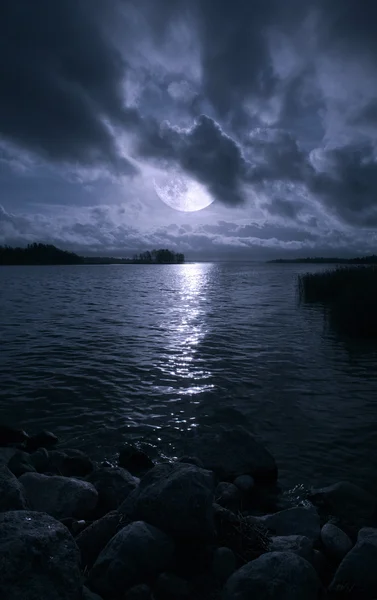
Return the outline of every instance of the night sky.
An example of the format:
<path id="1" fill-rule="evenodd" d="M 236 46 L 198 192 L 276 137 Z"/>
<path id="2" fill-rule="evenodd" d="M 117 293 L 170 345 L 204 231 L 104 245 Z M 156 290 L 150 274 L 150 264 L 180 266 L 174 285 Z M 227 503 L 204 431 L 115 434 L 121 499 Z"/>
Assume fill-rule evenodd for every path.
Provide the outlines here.
<path id="1" fill-rule="evenodd" d="M 130 255 L 134 252 L 161 246 L 182 251 L 190 258 L 215 259 L 229 258 L 254 259 L 308 255 L 357 255 L 377 252 L 377 1 L 372 0 L 0 0 L 0 242 L 14 245 L 43 240 L 85 254 Z"/>

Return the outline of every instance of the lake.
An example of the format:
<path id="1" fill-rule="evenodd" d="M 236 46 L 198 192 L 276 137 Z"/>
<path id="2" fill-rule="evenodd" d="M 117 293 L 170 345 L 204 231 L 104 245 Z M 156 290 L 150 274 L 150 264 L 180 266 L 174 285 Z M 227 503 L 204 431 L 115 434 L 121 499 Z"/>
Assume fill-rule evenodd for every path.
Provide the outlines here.
<path id="1" fill-rule="evenodd" d="M 110 266 L 0 267 L 0 420 L 18 424 L 33 432 L 45 428 L 54 431 L 69 446 L 83 449 L 96 458 L 113 460 L 122 441 L 143 439 L 156 455 L 179 457 L 182 439 L 189 434 L 200 435 L 201 423 L 209 419 L 216 428 L 217 418 L 244 422 L 248 419 L 255 434 L 262 440 L 278 461 L 281 481 L 287 488 L 325 484 L 347 478 L 377 492 L 377 347 L 340 339 L 325 327 L 321 307 L 299 306 L 296 293 L 297 274 L 325 268 L 311 265 L 240 263 L 197 263 L 181 265 L 116 265 Z"/>

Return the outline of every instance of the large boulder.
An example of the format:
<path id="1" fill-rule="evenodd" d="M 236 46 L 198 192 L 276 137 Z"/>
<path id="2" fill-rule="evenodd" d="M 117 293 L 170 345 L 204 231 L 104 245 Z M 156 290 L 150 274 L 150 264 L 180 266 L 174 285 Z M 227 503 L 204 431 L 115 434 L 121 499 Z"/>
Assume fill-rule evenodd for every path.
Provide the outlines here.
<path id="1" fill-rule="evenodd" d="M 257 559 L 248 563 L 229 578 L 225 587 L 224 600 L 249 600 L 253 599 L 268 600 L 318 600 L 321 585 L 314 569 L 306 560 L 290 552 L 272 552 L 263 555 Z"/>
<path id="2" fill-rule="evenodd" d="M 80 558 L 79 551 L 68 529 L 51 517 L 43 513 L 24 511 L 11 511 L 0 515 L 0 600 L 80 600 L 82 584 L 80 569 Z"/>
<path id="3" fill-rule="evenodd" d="M 105 515 L 101 518 L 95 521 L 81 532 L 78 535 L 75 540 L 81 552 L 83 565 L 86 567 L 91 567 L 94 563 L 101 552 L 120 529 L 129 524 L 129 521 L 124 521 L 119 513 L 114 511 Z"/>
<path id="4" fill-rule="evenodd" d="M 5 466 L 7 466 L 10 460 L 14 455 L 17 451 L 17 449 L 13 447 L 9 446 L 7 447 L 0 447 L 0 467 Z"/>
<path id="5" fill-rule="evenodd" d="M 377 528 L 367 527 L 360 529 L 358 533 L 357 540 L 358 542 L 368 537 L 376 537 L 377 535 Z"/>
<path id="6" fill-rule="evenodd" d="M 312 502 L 328 514 L 338 518 L 347 526 L 358 529 L 365 526 L 376 524 L 376 509 L 377 505 L 375 497 L 356 485 L 346 481 L 342 481 L 326 487 L 312 490 L 309 496 Z"/>
<path id="7" fill-rule="evenodd" d="M 148 471 L 133 494 L 119 509 L 121 513 L 125 512 L 136 519 L 145 521 L 173 535 L 180 537 L 207 539 L 214 535 L 213 509 L 212 505 L 214 497 L 214 478 L 213 473 L 190 464 L 182 463 L 161 464 Z M 130 502 L 132 507 L 130 512 Z"/>
<path id="8" fill-rule="evenodd" d="M 232 481 L 240 475 L 250 475 L 258 482 L 276 482 L 278 473 L 276 463 L 272 455 L 248 430 L 241 426 L 231 427 L 225 426 L 217 430 L 204 429 L 195 440 L 191 441 L 192 453 L 200 459 L 206 469 L 214 471 L 221 481 Z"/>
<path id="9" fill-rule="evenodd" d="M 283 536 L 298 535 L 307 537 L 314 543 L 320 539 L 320 519 L 318 514 L 314 508 L 307 509 L 303 507 L 294 507 L 279 512 L 261 517 L 249 517 L 250 520 L 262 525 L 273 533 L 278 536 Z"/>
<path id="10" fill-rule="evenodd" d="M 270 546 L 269 550 L 273 552 L 291 552 L 300 556 L 310 562 L 312 561 L 313 555 L 313 541 L 305 536 L 297 535 L 290 535 L 286 536 L 272 536 L 270 542 Z"/>
<path id="11" fill-rule="evenodd" d="M 322 528 L 321 533 L 321 539 L 325 552 L 328 556 L 336 561 L 341 561 L 347 553 L 351 550 L 353 545 L 351 540 L 347 534 L 334 524 L 330 523 L 326 523 Z"/>
<path id="12" fill-rule="evenodd" d="M 18 480 L 7 467 L 0 467 L 0 512 L 16 510 L 22 510 L 26 508 L 26 501 L 23 487 Z"/>
<path id="13" fill-rule="evenodd" d="M 103 513 L 109 512 L 118 508 L 127 497 L 137 486 L 135 479 L 129 472 L 122 468 L 98 468 L 89 475 L 85 480 L 89 482 L 96 488 L 99 496 L 99 506 Z"/>
<path id="14" fill-rule="evenodd" d="M 106 600 L 118 596 L 132 586 L 141 583 L 145 583 L 150 578 L 156 576 L 163 571 L 169 568 L 172 562 L 174 553 L 174 544 L 170 537 L 155 527 L 144 522 L 138 521 L 132 523 L 119 531 L 111 540 L 99 556 L 89 574 L 89 587 L 94 591 L 102 596 Z"/>
<path id="15" fill-rule="evenodd" d="M 329 587 L 330 592 L 335 594 L 341 590 L 347 588 L 353 591 L 353 598 L 359 598 L 365 600 L 371 600 L 377 597 L 377 571 L 376 567 L 377 561 L 377 537 L 373 536 L 368 536 L 355 544 L 353 548 L 345 557 L 340 564 Z"/>
<path id="16" fill-rule="evenodd" d="M 27 473 L 18 478 L 25 490 L 25 495 L 29 505 L 32 510 L 44 512 L 58 519 L 69 517 L 74 517 L 80 519 L 84 518 L 90 515 L 97 505 L 98 498 L 98 494 L 94 486 L 87 482 L 71 478 L 67 478 L 58 476 L 48 476 L 37 473 Z"/>
<path id="17" fill-rule="evenodd" d="M 133 474 L 138 475 L 154 467 L 154 464 L 151 458 L 143 451 L 135 446 L 131 444 L 124 444 L 119 453 L 118 461 L 120 466 Z"/>

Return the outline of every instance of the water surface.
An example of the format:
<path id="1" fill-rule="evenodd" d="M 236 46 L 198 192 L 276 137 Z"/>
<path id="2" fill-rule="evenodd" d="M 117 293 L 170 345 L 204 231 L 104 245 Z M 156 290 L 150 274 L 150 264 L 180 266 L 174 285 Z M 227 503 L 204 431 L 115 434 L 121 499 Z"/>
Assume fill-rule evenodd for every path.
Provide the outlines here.
<path id="1" fill-rule="evenodd" d="M 296 295 L 297 273 L 324 268 L 315 266 L 241 263 L 197 264 L 179 265 L 137 265 L 42 267 L 0 267 L 0 419 L 20 423 L 29 429 L 51 428 L 69 445 L 82 448 L 98 458 L 113 458 L 121 441 L 144 438 L 157 451 L 174 457 L 180 454 L 181 441 L 188 431 L 200 436 L 200 423 L 213 410 L 237 409 L 238 413 L 225 412 L 227 420 L 248 418 L 254 431 L 276 457 L 284 485 L 303 484 L 307 486 L 347 479 L 377 490 L 377 348 L 360 344 L 350 344 L 326 330 L 319 307 L 298 307 Z M 211 416 L 215 428 L 217 417 Z"/>

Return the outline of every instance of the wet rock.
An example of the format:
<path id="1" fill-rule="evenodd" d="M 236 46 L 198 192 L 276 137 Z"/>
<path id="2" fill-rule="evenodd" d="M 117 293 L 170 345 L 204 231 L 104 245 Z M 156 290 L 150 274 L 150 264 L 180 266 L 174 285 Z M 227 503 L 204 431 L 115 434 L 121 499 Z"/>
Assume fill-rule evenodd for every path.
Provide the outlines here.
<path id="1" fill-rule="evenodd" d="M 254 436 L 241 426 L 236 426 L 232 428 L 228 426 L 215 432 L 211 430 L 203 430 L 197 440 L 192 443 L 194 453 L 202 462 L 206 469 L 214 471 L 221 481 L 232 481 L 240 475 L 251 475 L 257 482 L 269 482 L 277 480 L 277 468 L 274 458 L 264 446 L 256 440 Z"/>
<path id="2" fill-rule="evenodd" d="M 204 466 L 202 462 L 199 458 L 185 455 L 185 456 L 180 457 L 178 460 L 183 463 L 190 464 L 194 465 L 201 468 L 204 468 Z"/>
<path id="3" fill-rule="evenodd" d="M 145 474 L 132 498 L 132 505 L 131 513 L 134 519 L 143 520 L 167 532 L 179 537 L 198 538 L 203 539 L 212 537 L 214 533 L 213 511 L 212 506 L 214 494 L 214 480 L 213 473 L 186 463 L 159 464 Z M 129 504 L 128 500 L 118 509 L 122 514 L 125 509 L 130 514 Z"/>
<path id="4" fill-rule="evenodd" d="M 127 470 L 133 474 L 138 474 L 148 470 L 154 467 L 154 464 L 150 457 L 143 451 L 139 449 L 131 444 L 125 444 L 120 451 L 118 461 L 120 466 Z"/>
<path id="5" fill-rule="evenodd" d="M 377 539 L 374 535 L 363 539 L 355 545 L 353 549 L 347 554 L 340 564 L 329 587 L 329 593 L 335 593 L 345 587 L 352 589 L 353 597 L 365 600 L 371 600 L 377 596 L 377 571 L 376 567 L 377 561 Z"/>
<path id="6" fill-rule="evenodd" d="M 170 537 L 155 527 L 144 522 L 137 521 L 121 529 L 111 540 L 100 554 L 89 574 L 89 584 L 91 589 L 102 596 L 106 600 L 125 592 L 129 587 L 144 582 L 150 578 L 155 576 L 169 567 L 173 559 L 174 551 L 174 545 Z"/>
<path id="7" fill-rule="evenodd" d="M 351 540 L 347 534 L 338 527 L 331 523 L 327 523 L 322 527 L 321 534 L 321 540 L 327 555 L 335 560 L 340 562 L 344 557 L 352 548 L 353 545 Z"/>
<path id="8" fill-rule="evenodd" d="M 92 472 L 85 480 L 89 482 L 96 488 L 99 496 L 99 510 L 104 514 L 118 508 L 127 497 L 137 486 L 135 479 L 129 472 L 122 468 L 99 468 Z"/>
<path id="9" fill-rule="evenodd" d="M 154 589 L 154 595 L 157 600 L 187 600 L 189 597 L 189 586 L 187 581 L 171 573 L 162 573 L 157 580 Z"/>
<path id="10" fill-rule="evenodd" d="M 50 459 L 48 451 L 44 448 L 40 448 L 32 454 L 26 454 L 30 463 L 32 464 L 35 470 L 39 473 L 44 473 L 50 471 Z"/>
<path id="11" fill-rule="evenodd" d="M 141 585 L 134 586 L 127 591 L 124 597 L 124 600 L 155 600 L 152 595 L 152 590 L 148 585 L 144 584 L 139 584 Z"/>
<path id="12" fill-rule="evenodd" d="M 102 600 L 102 598 L 101 597 L 90 590 L 85 586 L 83 586 L 82 593 L 82 600 Z"/>
<path id="13" fill-rule="evenodd" d="M 289 535 L 287 536 L 274 536 L 271 538 L 269 551 L 275 552 L 292 552 L 305 559 L 311 563 L 313 556 L 313 541 L 308 538 L 304 536 L 298 535 Z"/>
<path id="14" fill-rule="evenodd" d="M 215 550 L 213 557 L 212 566 L 212 573 L 214 577 L 222 583 L 228 580 L 229 577 L 233 574 L 236 569 L 236 558 L 234 552 L 230 548 L 224 547 L 220 547 Z"/>
<path id="15" fill-rule="evenodd" d="M 231 510 L 236 510 L 240 507 L 241 499 L 241 492 L 234 484 L 226 482 L 220 482 L 217 486 L 215 490 L 215 502 L 221 506 L 227 508 Z"/>
<path id="16" fill-rule="evenodd" d="M 321 551 L 314 549 L 313 551 L 311 563 L 313 566 L 319 578 L 323 585 L 327 587 L 332 579 L 333 573 L 333 569 L 332 565 Z"/>
<path id="17" fill-rule="evenodd" d="M 129 521 L 123 521 L 121 515 L 114 511 L 95 521 L 82 531 L 76 538 L 76 543 L 81 552 L 82 558 L 82 562 L 85 567 L 91 567 L 94 563 L 102 550 L 121 528 L 129 524 Z"/>
<path id="18" fill-rule="evenodd" d="M 75 477 L 84 477 L 90 474 L 94 469 L 94 464 L 90 458 L 84 453 L 82 451 L 73 449 L 74 450 L 65 450 L 64 452 L 65 456 L 61 464 L 60 468 L 62 476 Z"/>
<path id="19" fill-rule="evenodd" d="M 24 511 L 13 511 L 0 514 L 0 600 L 80 600 L 82 587 L 79 552 L 72 537 L 67 528 L 51 517 L 43 513 Z"/>
<path id="20" fill-rule="evenodd" d="M 241 493 L 246 494 L 250 494 L 254 488 L 255 486 L 255 482 L 253 478 L 249 475 L 240 475 L 235 479 L 233 483 L 239 489 Z"/>
<path id="21" fill-rule="evenodd" d="M 26 501 L 23 487 L 13 473 L 6 467 L 0 467 L 0 512 L 18 510 L 22 510 L 26 508 Z"/>
<path id="22" fill-rule="evenodd" d="M 62 467 L 65 460 L 67 456 L 64 452 L 55 450 L 48 451 L 49 459 L 49 465 L 48 470 L 53 474 L 62 475 Z"/>
<path id="23" fill-rule="evenodd" d="M 0 467 L 4 466 L 8 466 L 8 464 L 10 460 L 14 455 L 17 451 L 17 449 L 13 447 L 0 447 Z"/>
<path id="24" fill-rule="evenodd" d="M 361 541 L 368 537 L 372 537 L 377 536 L 377 528 L 367 527 L 363 528 L 358 532 L 357 542 Z"/>
<path id="25" fill-rule="evenodd" d="M 291 552 L 270 552 L 255 560 L 248 563 L 232 575 L 227 582 L 225 587 L 224 600 L 248 600 L 260 598 L 266 600 L 318 600 L 319 593 L 321 586 L 314 568 L 304 559 Z"/>
<path id="26" fill-rule="evenodd" d="M 17 450 L 9 461 L 8 467 L 16 477 L 20 477 L 22 475 L 26 473 L 34 473 L 37 471 L 33 465 L 29 454 L 20 450 Z"/>
<path id="27" fill-rule="evenodd" d="M 9 427 L 5 425 L 0 425 L 0 446 L 2 447 L 14 444 L 21 444 L 28 440 L 28 434 L 24 430 L 15 428 Z"/>
<path id="28" fill-rule="evenodd" d="M 344 524 L 352 527 L 359 528 L 374 524 L 376 520 L 376 499 L 370 494 L 358 486 L 346 481 L 343 481 L 324 488 L 316 489 L 312 490 L 310 497 L 311 501 L 329 514 L 339 518 Z"/>
<path id="29" fill-rule="evenodd" d="M 81 519 L 91 514 L 97 505 L 98 497 L 97 491 L 90 483 L 74 479 L 57 476 L 48 476 L 36 473 L 26 473 L 20 477 L 20 481 L 24 487 L 25 491 L 25 495 L 29 505 L 32 510 L 44 512 L 58 519 L 66 517 L 73 517 Z"/>
<path id="30" fill-rule="evenodd" d="M 58 440 L 57 436 L 55 436 L 52 432 L 46 431 L 41 432 L 28 438 L 25 445 L 27 452 L 33 452 L 42 447 L 47 449 L 52 447 L 57 444 Z"/>
<path id="31" fill-rule="evenodd" d="M 284 510 L 273 514 L 260 517 L 249 517 L 249 519 L 263 525 L 273 533 L 278 536 L 299 535 L 307 537 L 314 543 L 320 539 L 320 519 L 318 514 L 315 509 L 308 509 L 301 507 L 295 507 L 293 508 Z"/>

